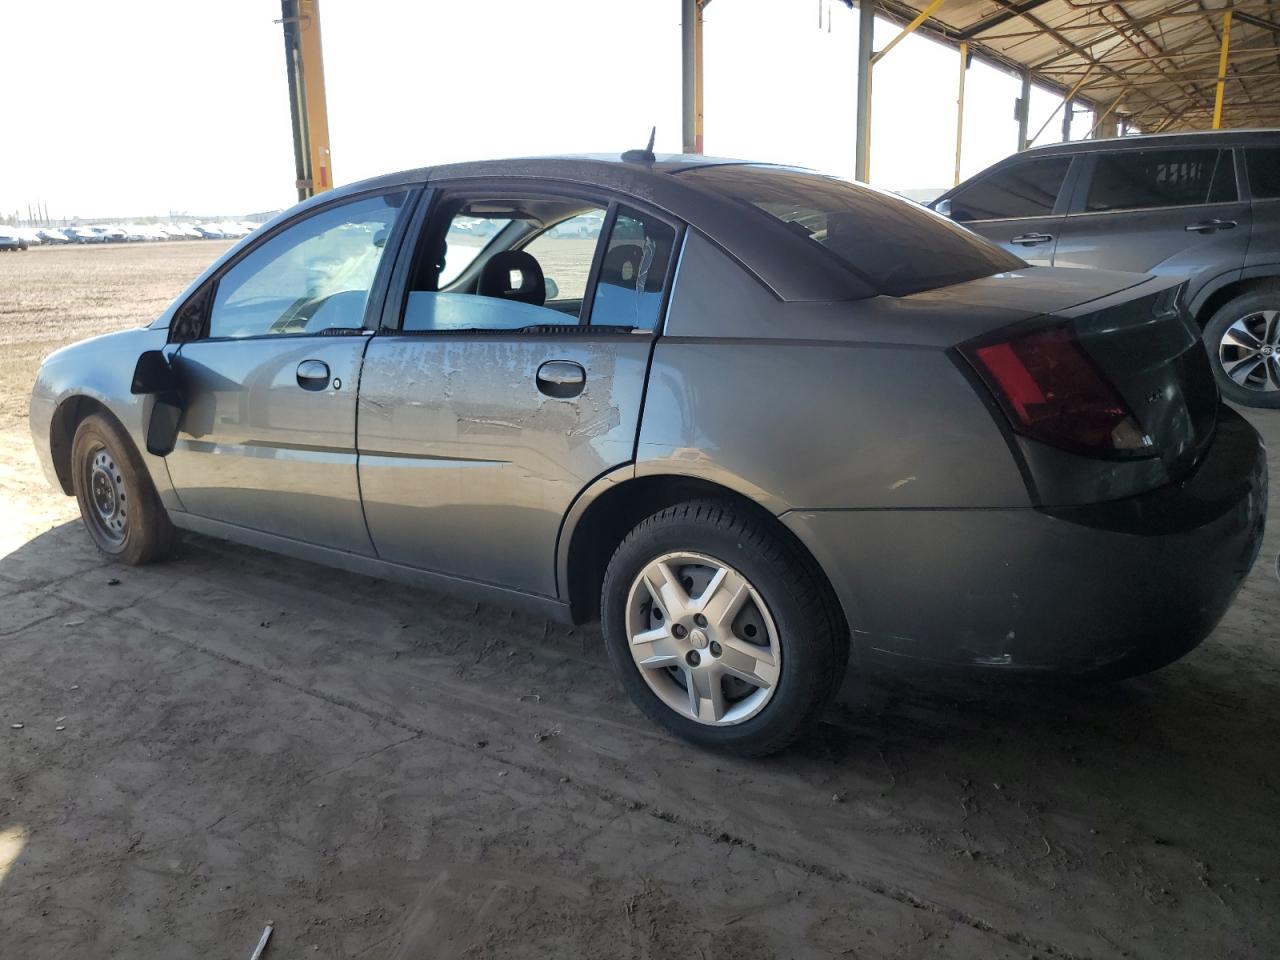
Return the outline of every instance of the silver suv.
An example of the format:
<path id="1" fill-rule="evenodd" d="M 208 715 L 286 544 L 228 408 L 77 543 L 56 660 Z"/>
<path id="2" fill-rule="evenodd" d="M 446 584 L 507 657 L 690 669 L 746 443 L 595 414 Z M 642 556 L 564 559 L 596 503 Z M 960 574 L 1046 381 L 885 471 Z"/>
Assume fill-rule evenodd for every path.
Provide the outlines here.
<path id="1" fill-rule="evenodd" d="M 1202 132 L 1056 144 L 1013 155 L 946 193 L 930 206 L 1033 264 L 1118 270 L 1188 277 L 1187 303 L 1203 334 L 1223 396 L 1250 406 L 1280 407 L 1280 130 Z"/>

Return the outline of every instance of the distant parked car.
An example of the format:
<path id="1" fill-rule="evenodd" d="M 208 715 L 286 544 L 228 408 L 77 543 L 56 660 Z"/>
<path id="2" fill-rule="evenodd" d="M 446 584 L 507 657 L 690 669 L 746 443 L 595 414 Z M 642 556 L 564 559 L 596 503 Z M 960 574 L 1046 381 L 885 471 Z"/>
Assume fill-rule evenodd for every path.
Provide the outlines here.
<path id="1" fill-rule="evenodd" d="M 214 224 L 209 224 L 199 224 L 194 227 L 201 237 L 208 239 L 225 239 L 225 234 Z"/>
<path id="2" fill-rule="evenodd" d="M 52 228 L 42 228 L 38 231 L 47 244 L 65 244 L 70 242 L 70 238 L 62 231 Z"/>
<path id="3" fill-rule="evenodd" d="M 105 241 L 109 243 L 120 242 L 125 242 L 129 240 L 129 235 L 125 230 L 118 226 L 100 226 L 92 228 L 101 234 Z"/>
<path id="4" fill-rule="evenodd" d="M 71 242 L 82 244 L 88 244 L 103 243 L 106 239 L 104 235 L 97 230 L 91 227 L 77 226 L 68 229 L 67 234 Z"/>
<path id="5" fill-rule="evenodd" d="M 32 437 L 49 481 L 77 498 L 88 535 L 105 555 L 136 565 L 165 557 L 181 527 L 372 575 L 398 577 L 578 622 L 601 618 L 604 644 L 622 684 L 650 718 L 699 743 L 754 754 L 779 750 L 819 717 L 844 676 L 847 656 L 1034 674 L 1121 675 L 1153 669 L 1191 650 L 1221 619 L 1262 545 L 1267 456 L 1256 430 L 1220 400 L 1207 358 L 1180 298 L 1185 281 L 1115 272 L 1037 268 L 913 203 L 841 180 L 777 166 L 648 155 L 645 163 L 572 158 L 479 163 L 406 172 L 328 192 L 287 212 L 221 257 L 150 324 L 62 348 L 43 362 L 29 403 Z M 603 224 L 594 243 L 549 239 L 549 230 L 590 213 Z M 454 227 L 480 219 L 495 226 L 483 247 Z"/>
<path id="6" fill-rule="evenodd" d="M 26 244 L 18 234 L 16 228 L 0 225 L 0 251 L 6 252 L 13 251 L 21 251 L 26 249 Z"/>
<path id="7" fill-rule="evenodd" d="M 1007 158 L 939 197 L 929 206 L 1034 264 L 1112 269 L 1190 278 L 1186 297 L 1212 359 L 1214 374 L 1225 398 L 1246 405 L 1280 408 L 1280 130 L 1231 132 L 1218 131 L 1074 142 L 1034 148 Z"/>

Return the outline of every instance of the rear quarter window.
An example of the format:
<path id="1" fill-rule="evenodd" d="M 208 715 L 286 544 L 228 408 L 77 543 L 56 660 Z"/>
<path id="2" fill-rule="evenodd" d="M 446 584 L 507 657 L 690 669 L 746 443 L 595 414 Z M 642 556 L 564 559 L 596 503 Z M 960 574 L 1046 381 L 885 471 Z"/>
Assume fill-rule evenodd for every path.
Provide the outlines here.
<path id="1" fill-rule="evenodd" d="M 833 257 L 882 295 L 903 296 L 1024 267 L 1026 263 L 984 239 L 935 214 L 914 202 L 840 179 L 791 168 L 741 164 L 724 164 L 689 169 L 677 174 L 681 179 L 742 205 L 812 242 L 817 255 Z"/>
<path id="2" fill-rule="evenodd" d="M 1280 147 L 1246 149 L 1244 152 L 1251 193 L 1254 199 L 1269 199 L 1280 198 Z"/>

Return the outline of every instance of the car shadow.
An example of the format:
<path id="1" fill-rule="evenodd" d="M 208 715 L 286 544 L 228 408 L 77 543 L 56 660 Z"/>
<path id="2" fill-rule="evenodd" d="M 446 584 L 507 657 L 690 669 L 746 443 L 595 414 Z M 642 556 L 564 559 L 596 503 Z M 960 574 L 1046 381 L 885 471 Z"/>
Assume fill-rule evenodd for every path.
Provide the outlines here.
<path id="1" fill-rule="evenodd" d="M 59 678 L 90 674 L 105 689 L 164 666 L 166 643 L 213 656 L 217 662 L 439 743 L 442 749 L 493 753 L 482 744 L 501 743 L 515 762 L 555 783 L 589 784 L 598 803 L 624 802 L 723 842 L 771 850 L 780 861 L 859 878 L 873 867 L 916 897 L 957 900 L 969 885 L 1000 906 L 1031 896 L 1065 911 L 1082 909 L 1071 897 L 1116 899 L 1105 911 L 1135 911 L 1152 930 L 1184 910 L 1229 909 L 1246 936 L 1280 942 L 1280 879 L 1275 866 L 1274 813 L 1280 806 L 1280 666 L 1274 614 L 1280 595 L 1267 562 L 1261 561 L 1222 624 L 1200 649 L 1157 673 L 1123 682 L 1087 685 L 851 666 L 836 702 L 815 732 L 783 754 L 763 760 L 740 760 L 690 748 L 659 731 L 631 707 L 611 677 L 597 628 L 572 629 L 513 612 L 353 575 L 189 534 L 175 562 L 142 569 L 114 566 L 92 551 L 78 521 L 54 526 L 0 560 L 1 695 L 16 703 L 46 680 L 53 648 Z M 109 658 L 75 637 L 85 621 L 106 624 L 123 653 Z M 201 711 L 198 695 L 179 690 L 173 710 Z M 33 777 L 27 803 L 56 804 Z M 267 723 L 287 725 L 267 698 L 258 705 Z"/>

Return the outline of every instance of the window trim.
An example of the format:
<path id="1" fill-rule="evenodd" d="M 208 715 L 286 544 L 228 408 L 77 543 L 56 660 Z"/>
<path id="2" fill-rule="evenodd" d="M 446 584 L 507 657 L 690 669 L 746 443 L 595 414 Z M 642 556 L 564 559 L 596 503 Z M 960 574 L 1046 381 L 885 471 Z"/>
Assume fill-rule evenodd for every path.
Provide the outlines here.
<path id="1" fill-rule="evenodd" d="M 483 337 L 506 336 L 513 339 L 542 339 L 559 336 L 582 336 L 592 332 L 602 336 L 635 335 L 658 336 L 665 324 L 666 309 L 670 299 L 678 250 L 682 248 L 685 226 L 683 221 L 634 197 L 591 185 L 548 178 L 477 177 L 427 182 L 428 200 L 419 205 L 409 227 L 388 288 L 379 323 L 374 332 L 379 335 L 414 337 Z M 521 200 L 541 196 L 593 202 L 605 209 L 606 213 L 593 255 L 582 306 L 577 323 L 551 324 L 540 330 L 403 331 L 404 312 L 407 307 L 409 279 L 421 244 L 439 211 L 451 198 L 479 195 L 498 198 L 506 196 Z M 675 233 L 673 253 L 664 278 L 663 299 L 655 329 L 651 331 L 625 331 L 589 324 L 599 275 L 619 205 L 669 225 Z"/>
<path id="2" fill-rule="evenodd" d="M 266 230 L 252 235 L 252 242 L 238 250 L 176 308 L 173 314 L 175 322 L 186 308 L 204 298 L 200 305 L 200 334 L 187 339 L 175 337 L 177 323 L 170 322 L 167 343 L 215 343 L 283 339 L 297 340 L 309 337 L 335 336 L 318 331 L 311 333 L 270 333 L 241 337 L 209 336 L 211 313 L 221 279 L 261 246 L 288 230 L 324 213 L 352 203 L 396 193 L 405 193 L 402 213 L 397 218 L 388 237 L 371 286 L 362 319 L 362 333 L 374 332 L 377 326 L 371 322 L 383 312 L 394 261 L 398 260 L 409 223 L 416 215 L 424 192 L 421 183 L 408 183 L 401 186 L 372 188 L 330 199 L 325 202 L 307 206 Z"/>
<path id="3" fill-rule="evenodd" d="M 1082 169 L 1067 213 L 1068 217 L 1093 217 L 1120 214 L 1144 214 L 1203 208 L 1215 208 L 1237 205 L 1244 202 L 1239 167 L 1234 158 L 1235 150 L 1231 147 L 1218 146 L 1164 147 L 1145 146 L 1137 148 L 1097 151 L 1081 156 L 1086 162 Z M 1172 152 L 1190 149 L 1232 153 L 1236 176 L 1237 200 L 1167 205 L 1156 207 L 1134 207 L 1092 211 L 1086 209 L 1089 193 L 1100 158 L 1136 153 Z M 1212 185 L 1212 172 L 1209 189 Z"/>

